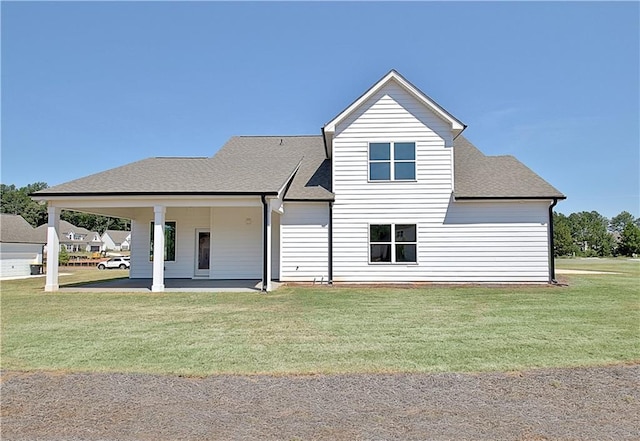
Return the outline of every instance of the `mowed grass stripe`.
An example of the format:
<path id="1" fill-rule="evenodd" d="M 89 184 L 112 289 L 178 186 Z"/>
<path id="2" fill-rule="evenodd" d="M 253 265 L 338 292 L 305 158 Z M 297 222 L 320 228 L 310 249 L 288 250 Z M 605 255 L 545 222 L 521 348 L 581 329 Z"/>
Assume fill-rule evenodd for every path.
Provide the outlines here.
<path id="1" fill-rule="evenodd" d="M 287 287 L 269 294 L 248 293 L 42 293 L 42 279 L 2 282 L 2 368 L 20 370 L 108 371 L 195 375 L 268 373 L 289 374 L 380 372 L 420 372 L 516 370 L 540 367 L 589 366 L 640 360 L 639 261 L 623 260 L 579 262 L 581 269 L 617 268 L 620 275 L 567 275 L 567 287 L 531 286 L 484 287 L 480 286 L 435 286 L 416 289 L 394 288 Z M 119 274 L 84 270 L 63 280 L 76 282 Z M 572 261 L 558 261 L 561 267 Z"/>

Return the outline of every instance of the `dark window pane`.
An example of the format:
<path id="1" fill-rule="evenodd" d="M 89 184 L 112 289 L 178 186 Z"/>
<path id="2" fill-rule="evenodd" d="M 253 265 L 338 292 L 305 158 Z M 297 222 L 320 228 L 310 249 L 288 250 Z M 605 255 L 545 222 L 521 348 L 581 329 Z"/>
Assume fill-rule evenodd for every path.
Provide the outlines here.
<path id="1" fill-rule="evenodd" d="M 410 143 L 405 142 L 401 143 L 394 143 L 394 160 L 415 160 L 415 143 L 411 142 Z"/>
<path id="2" fill-rule="evenodd" d="M 394 162 L 394 168 L 395 180 L 415 180 L 415 162 Z"/>
<path id="3" fill-rule="evenodd" d="M 416 225 L 396 225 L 395 230 L 395 238 L 396 242 L 416 242 Z"/>
<path id="4" fill-rule="evenodd" d="M 371 262 L 391 262 L 391 245 L 387 244 L 376 244 L 371 246 Z"/>
<path id="5" fill-rule="evenodd" d="M 175 251 L 176 229 L 176 222 L 165 222 L 165 251 L 164 253 L 165 261 L 175 261 Z M 154 222 L 151 222 L 150 239 L 150 260 L 153 260 L 154 238 Z"/>
<path id="6" fill-rule="evenodd" d="M 400 245 L 396 245 L 396 262 L 416 262 L 416 245 L 412 244 L 404 244 Z"/>
<path id="7" fill-rule="evenodd" d="M 369 143 L 369 160 L 390 160 L 390 143 Z"/>
<path id="8" fill-rule="evenodd" d="M 370 242 L 391 242 L 391 225 L 370 225 Z"/>
<path id="9" fill-rule="evenodd" d="M 390 180 L 390 162 L 385 162 L 375 163 L 371 162 L 370 165 L 370 180 Z"/>

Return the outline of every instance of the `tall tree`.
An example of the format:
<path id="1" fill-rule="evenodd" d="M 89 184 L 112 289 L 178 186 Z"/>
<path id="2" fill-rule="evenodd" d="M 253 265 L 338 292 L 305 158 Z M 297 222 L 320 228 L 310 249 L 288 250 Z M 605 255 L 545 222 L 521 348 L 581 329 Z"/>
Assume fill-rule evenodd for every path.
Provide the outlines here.
<path id="1" fill-rule="evenodd" d="M 554 256 L 571 256 L 578 252 L 578 248 L 575 244 L 571 234 L 571 225 L 569 220 L 563 213 L 553 213 L 554 231 Z"/>
<path id="2" fill-rule="evenodd" d="M 640 229 L 634 222 L 628 222 L 625 226 L 621 234 L 618 250 L 621 255 L 631 256 L 640 254 Z"/>
<path id="3" fill-rule="evenodd" d="M 622 211 L 621 213 L 611 219 L 609 226 L 610 231 L 616 233 L 621 234 L 625 227 L 629 223 L 634 223 L 635 221 L 634 216 L 630 213 L 626 211 Z"/>
<path id="4" fill-rule="evenodd" d="M 611 256 L 613 248 L 613 239 L 611 235 L 607 230 L 609 223 L 608 219 L 595 211 L 588 212 L 584 211 L 577 213 L 572 213 L 568 218 L 570 222 L 572 232 L 571 233 L 574 240 L 580 248 L 581 254 L 588 256 Z"/>

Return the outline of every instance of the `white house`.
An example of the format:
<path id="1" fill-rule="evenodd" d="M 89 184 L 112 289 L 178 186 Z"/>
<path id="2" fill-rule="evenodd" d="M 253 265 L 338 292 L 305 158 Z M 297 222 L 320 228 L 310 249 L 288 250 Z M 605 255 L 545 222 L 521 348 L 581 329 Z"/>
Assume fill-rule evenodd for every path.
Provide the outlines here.
<path id="1" fill-rule="evenodd" d="M 61 248 L 65 248 L 69 252 L 96 252 L 101 250 L 102 245 L 102 241 L 99 233 L 80 227 L 74 225 L 67 221 L 60 220 L 58 233 L 59 239 L 59 244 Z M 46 241 L 48 225 L 41 225 L 36 228 L 37 233 Z"/>
<path id="2" fill-rule="evenodd" d="M 395 71 L 391 71 L 323 127 L 320 136 L 256 136 L 231 138 L 213 158 L 150 158 L 37 192 L 35 198 L 49 202 L 48 242 L 53 245 L 59 241 L 58 219 L 62 208 L 131 219 L 131 278 L 152 278 L 152 291 L 164 291 L 164 278 L 261 279 L 265 290 L 271 290 L 271 281 L 382 282 L 436 282 L 547 283 L 553 279 L 551 209 L 564 195 L 511 156 L 487 157 L 461 135 L 466 126 Z M 57 290 L 56 262 L 50 261 L 46 290 Z M 119 190 L 104 191 L 103 182 L 120 182 Z"/>
<path id="3" fill-rule="evenodd" d="M 106 230 L 101 237 L 102 244 L 101 251 L 129 251 L 130 249 L 131 235 L 131 231 Z"/>
<path id="4" fill-rule="evenodd" d="M 38 264 L 42 265 L 42 259 L 44 240 L 41 239 L 35 230 L 25 219 L 18 215 L 8 214 L 3 214 L 0 214 L 0 278 L 5 278 L 26 276 L 31 274 L 31 265 Z"/>

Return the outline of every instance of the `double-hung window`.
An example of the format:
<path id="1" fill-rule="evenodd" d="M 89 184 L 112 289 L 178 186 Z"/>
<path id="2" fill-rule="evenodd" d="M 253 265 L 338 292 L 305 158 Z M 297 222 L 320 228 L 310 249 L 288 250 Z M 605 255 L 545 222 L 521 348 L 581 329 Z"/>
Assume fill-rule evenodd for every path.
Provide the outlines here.
<path id="1" fill-rule="evenodd" d="M 369 181 L 402 181 L 407 180 L 411 181 L 416 179 L 415 142 L 373 142 L 369 144 Z"/>
<path id="2" fill-rule="evenodd" d="M 164 261 L 176 261 L 176 222 L 171 221 L 169 222 L 165 222 L 164 227 L 165 227 L 164 232 Z M 154 260 L 153 259 L 154 245 L 154 222 L 151 222 L 150 229 L 150 261 Z"/>
<path id="3" fill-rule="evenodd" d="M 371 263 L 417 263 L 417 226 L 414 224 L 370 224 L 369 229 L 370 256 L 369 258 Z"/>

